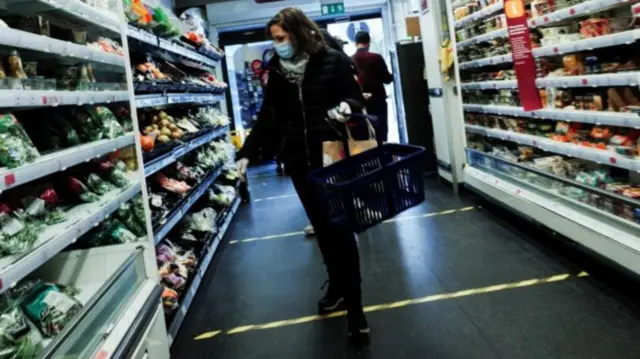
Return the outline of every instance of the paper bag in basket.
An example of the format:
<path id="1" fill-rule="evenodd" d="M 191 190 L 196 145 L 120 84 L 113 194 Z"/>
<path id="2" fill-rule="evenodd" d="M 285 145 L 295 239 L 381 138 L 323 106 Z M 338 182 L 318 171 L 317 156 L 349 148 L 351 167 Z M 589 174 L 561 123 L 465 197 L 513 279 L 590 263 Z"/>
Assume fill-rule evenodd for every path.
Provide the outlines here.
<path id="1" fill-rule="evenodd" d="M 369 140 L 354 140 L 348 126 L 345 124 L 348 140 L 349 152 L 352 157 L 366 151 L 377 147 L 378 145 L 376 140 L 375 131 L 371 124 L 367 119 L 367 123 L 369 130 Z M 345 152 L 343 141 L 328 141 L 323 143 L 323 165 L 326 167 L 336 162 L 346 158 L 346 150 Z"/>

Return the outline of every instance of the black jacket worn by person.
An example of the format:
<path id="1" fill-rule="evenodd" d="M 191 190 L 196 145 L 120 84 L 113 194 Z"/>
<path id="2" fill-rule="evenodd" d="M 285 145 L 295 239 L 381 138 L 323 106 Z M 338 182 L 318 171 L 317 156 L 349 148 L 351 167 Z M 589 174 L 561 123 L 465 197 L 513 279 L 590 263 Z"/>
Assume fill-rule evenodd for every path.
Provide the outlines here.
<path id="1" fill-rule="evenodd" d="M 307 65 L 303 81 L 300 87 L 286 79 L 280 66 L 280 60 L 277 55 L 268 63 L 269 78 L 258 119 L 239 154 L 240 158 L 254 159 L 262 149 L 262 153 L 275 154 L 279 151 L 281 160 L 285 163 L 290 174 L 303 173 L 322 166 L 322 142 L 339 140 L 343 135 L 344 126 L 328 119 L 327 111 L 338 106 L 343 101 L 349 103 L 353 112 L 358 113 L 362 111 L 363 98 L 361 90 L 353 75 L 353 71 L 348 57 L 338 51 L 328 48 L 324 48 L 317 53 L 311 56 Z"/>

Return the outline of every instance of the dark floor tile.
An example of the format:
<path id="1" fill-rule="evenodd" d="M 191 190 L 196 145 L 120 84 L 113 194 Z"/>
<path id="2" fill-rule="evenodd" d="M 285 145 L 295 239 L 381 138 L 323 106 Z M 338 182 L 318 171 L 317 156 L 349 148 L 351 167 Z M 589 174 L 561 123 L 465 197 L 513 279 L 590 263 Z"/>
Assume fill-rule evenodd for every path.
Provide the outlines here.
<path id="1" fill-rule="evenodd" d="M 364 358 L 387 359 L 391 358 L 424 359 L 473 359 L 497 358 L 494 351 L 474 325 L 455 303 L 438 302 L 388 311 L 370 313 L 368 317 L 372 330 L 371 343 L 368 349 L 360 355 L 346 343 L 346 319 L 339 318 L 289 327 L 250 332 L 229 336 L 222 336 L 207 340 L 194 342 L 188 353 L 188 358 L 209 358 L 213 355 L 223 358 L 264 358 L 295 359 L 300 358 L 319 359 L 334 358 L 339 359 Z"/>
<path id="2" fill-rule="evenodd" d="M 640 357 L 640 348 L 637 344 L 637 340 L 640 336 L 640 321 L 627 310 L 616 308 L 616 303 L 600 291 L 595 290 L 581 279 L 571 279 L 567 281 L 509 290 L 485 295 L 474 296 L 458 299 L 461 305 L 503 358 L 533 359 L 546 358 L 571 359 L 611 359 L 628 359 Z"/>

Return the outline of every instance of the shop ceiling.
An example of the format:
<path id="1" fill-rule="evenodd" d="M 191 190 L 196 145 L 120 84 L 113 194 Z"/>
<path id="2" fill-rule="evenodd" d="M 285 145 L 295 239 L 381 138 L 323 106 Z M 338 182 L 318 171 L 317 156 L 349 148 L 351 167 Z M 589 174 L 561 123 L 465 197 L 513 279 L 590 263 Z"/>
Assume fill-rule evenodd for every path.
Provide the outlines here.
<path id="1" fill-rule="evenodd" d="M 262 24 L 278 12 L 281 8 L 289 6 L 294 6 L 299 8 L 312 17 L 319 17 L 321 14 L 320 9 L 321 0 L 286 0 L 259 4 L 254 0 L 175 0 L 175 4 L 176 8 L 181 9 L 197 6 L 206 6 L 208 19 L 210 24 L 219 28 L 238 26 L 249 26 L 253 24 Z M 347 14 L 375 10 L 379 10 L 386 5 L 387 0 L 343 0 Z"/>

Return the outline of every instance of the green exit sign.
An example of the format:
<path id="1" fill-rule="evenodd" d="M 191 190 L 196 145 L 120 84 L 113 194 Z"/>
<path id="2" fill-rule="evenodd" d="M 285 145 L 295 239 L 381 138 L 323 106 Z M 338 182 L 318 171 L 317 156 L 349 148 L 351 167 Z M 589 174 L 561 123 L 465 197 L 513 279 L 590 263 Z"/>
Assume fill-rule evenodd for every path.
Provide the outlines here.
<path id="1" fill-rule="evenodd" d="M 345 13 L 345 9 L 344 2 L 340 2 L 336 3 L 322 4 L 322 15 L 328 15 L 343 14 Z"/>

